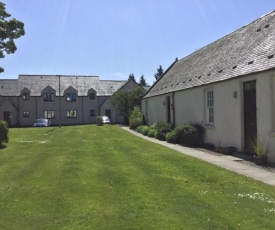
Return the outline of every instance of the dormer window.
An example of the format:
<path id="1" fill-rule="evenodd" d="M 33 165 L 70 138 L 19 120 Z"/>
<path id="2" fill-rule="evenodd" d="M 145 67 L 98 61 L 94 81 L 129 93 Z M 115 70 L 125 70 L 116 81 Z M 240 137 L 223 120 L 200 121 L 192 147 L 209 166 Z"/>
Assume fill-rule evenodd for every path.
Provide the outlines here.
<path id="1" fill-rule="evenodd" d="M 66 101 L 69 102 L 75 102 L 76 100 L 76 93 L 67 93 L 66 96 Z"/>
<path id="2" fill-rule="evenodd" d="M 29 93 L 23 93 L 22 95 L 22 99 L 25 100 L 29 100 Z"/>
<path id="3" fill-rule="evenodd" d="M 96 94 L 94 93 L 90 93 L 89 96 L 89 100 L 95 100 Z"/>
<path id="4" fill-rule="evenodd" d="M 53 102 L 55 99 L 55 94 L 53 93 L 45 93 L 44 92 L 43 97 L 44 102 Z"/>

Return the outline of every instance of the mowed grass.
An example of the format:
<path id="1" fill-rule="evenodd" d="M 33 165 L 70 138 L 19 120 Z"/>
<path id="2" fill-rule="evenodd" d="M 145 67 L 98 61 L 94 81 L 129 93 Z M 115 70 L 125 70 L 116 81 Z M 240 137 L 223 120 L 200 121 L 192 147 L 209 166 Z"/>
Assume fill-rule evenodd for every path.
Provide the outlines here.
<path id="1" fill-rule="evenodd" d="M 275 223 L 275 188 L 201 161 L 197 160 L 156 144 L 144 140 L 116 126 L 105 125 L 101 127 L 94 125 L 84 126 L 10 129 L 10 141 L 5 148 L 0 150 L 0 229 L 141 229 L 250 229 L 274 229 Z"/>

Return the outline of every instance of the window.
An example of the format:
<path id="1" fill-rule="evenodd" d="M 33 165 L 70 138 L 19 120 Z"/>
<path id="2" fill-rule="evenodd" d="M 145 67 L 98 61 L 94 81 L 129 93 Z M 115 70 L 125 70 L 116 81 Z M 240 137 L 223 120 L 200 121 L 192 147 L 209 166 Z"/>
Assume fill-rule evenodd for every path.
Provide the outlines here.
<path id="1" fill-rule="evenodd" d="M 90 116 L 96 116 L 95 111 L 96 110 L 90 110 Z"/>
<path id="2" fill-rule="evenodd" d="M 72 102 L 76 101 L 76 93 L 67 93 L 66 96 L 66 101 L 68 102 Z"/>
<path id="3" fill-rule="evenodd" d="M 69 118 L 76 118 L 77 117 L 76 112 L 76 110 L 67 110 L 66 113 L 66 117 Z"/>
<path id="4" fill-rule="evenodd" d="M 22 95 L 22 99 L 25 100 L 29 100 L 29 93 L 23 93 Z"/>
<path id="5" fill-rule="evenodd" d="M 43 100 L 46 102 L 51 102 L 55 100 L 55 96 L 54 93 L 44 93 L 43 96 Z"/>
<path id="6" fill-rule="evenodd" d="M 23 111 L 23 118 L 28 118 L 29 116 L 29 111 Z"/>
<path id="7" fill-rule="evenodd" d="M 95 100 L 96 94 L 94 93 L 90 93 L 89 96 L 90 101 L 91 100 Z"/>
<path id="8" fill-rule="evenodd" d="M 55 111 L 51 110 L 45 110 L 44 113 L 44 118 L 53 119 L 55 118 Z"/>
<path id="9" fill-rule="evenodd" d="M 206 92 L 206 120 L 208 124 L 213 124 L 214 122 L 214 94 L 213 90 L 210 90 Z"/>

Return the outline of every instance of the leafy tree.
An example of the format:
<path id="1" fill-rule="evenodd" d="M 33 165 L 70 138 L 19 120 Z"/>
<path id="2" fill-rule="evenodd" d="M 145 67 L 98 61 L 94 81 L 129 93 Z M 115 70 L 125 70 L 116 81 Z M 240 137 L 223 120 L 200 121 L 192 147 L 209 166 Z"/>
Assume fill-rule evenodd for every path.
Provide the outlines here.
<path id="1" fill-rule="evenodd" d="M 138 107 L 134 107 L 134 108 L 129 118 L 130 129 L 135 129 L 139 126 L 143 125 L 143 115 L 141 109 Z"/>
<path id="2" fill-rule="evenodd" d="M 148 85 L 144 77 L 144 76 L 143 74 L 140 78 L 139 82 L 140 86 L 147 86 Z"/>
<path id="3" fill-rule="evenodd" d="M 10 14 L 6 12 L 5 4 L 1 2 L 0 3 L 0 58 L 4 58 L 5 54 L 9 54 L 14 53 L 17 49 L 16 44 L 15 46 L 14 40 L 24 35 L 25 35 L 24 24 L 24 23 L 13 18 L 11 19 L 7 19 L 11 16 Z M 4 69 L 0 67 L 0 73 L 5 71 L 4 70 Z"/>
<path id="4" fill-rule="evenodd" d="M 132 80 L 131 79 L 135 81 L 136 82 L 134 75 L 135 74 L 130 74 L 128 80 Z"/>
<path id="5" fill-rule="evenodd" d="M 124 116 L 125 122 L 127 125 L 129 122 L 129 118 L 135 106 L 141 108 L 141 103 L 142 95 L 144 94 L 145 90 L 141 87 L 136 87 L 136 88 L 129 90 L 122 90 L 118 91 L 111 97 L 110 102 L 113 108 L 117 110 L 120 110 L 123 116 Z"/>
<path id="6" fill-rule="evenodd" d="M 4 142 L 8 143 L 9 140 L 8 135 L 8 131 L 9 131 L 7 122 L 0 120 L 0 146 L 2 146 Z"/>
<path id="7" fill-rule="evenodd" d="M 157 71 L 154 75 L 155 79 L 157 80 L 163 75 L 164 71 L 162 68 L 161 64 L 158 69 L 157 70 Z"/>

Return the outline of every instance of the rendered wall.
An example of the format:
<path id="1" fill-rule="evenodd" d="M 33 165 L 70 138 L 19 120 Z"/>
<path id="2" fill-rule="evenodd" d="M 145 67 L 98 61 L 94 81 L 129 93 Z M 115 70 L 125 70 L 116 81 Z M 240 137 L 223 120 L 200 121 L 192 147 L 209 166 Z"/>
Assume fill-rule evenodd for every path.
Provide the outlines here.
<path id="1" fill-rule="evenodd" d="M 256 80 L 256 93 L 257 115 L 257 134 L 259 140 L 266 140 L 270 145 L 269 160 L 275 162 L 275 75 L 275 70 L 259 73 L 226 81 L 176 92 L 174 96 L 175 112 L 175 122 L 176 126 L 192 122 L 202 124 L 206 129 L 206 137 L 205 141 L 212 143 L 217 146 L 227 147 L 232 146 L 236 147 L 238 151 L 242 151 L 244 147 L 244 131 L 243 102 L 243 82 Z M 149 98 L 144 98 L 142 102 L 142 107 L 143 113 L 147 120 L 149 125 L 158 122 L 166 121 L 164 101 L 168 94 Z M 211 88 L 214 92 L 214 125 L 208 125 L 206 121 L 206 98 L 205 91 Z"/>

